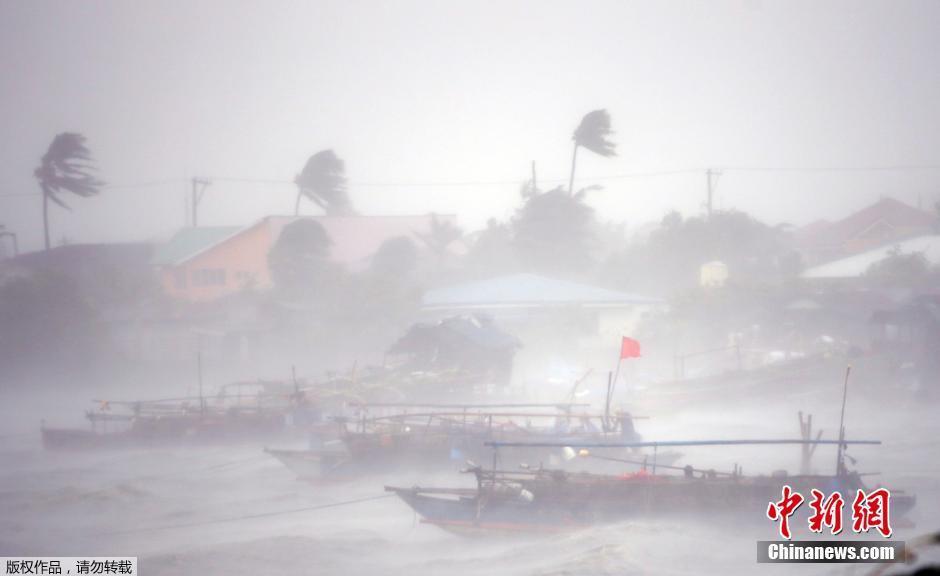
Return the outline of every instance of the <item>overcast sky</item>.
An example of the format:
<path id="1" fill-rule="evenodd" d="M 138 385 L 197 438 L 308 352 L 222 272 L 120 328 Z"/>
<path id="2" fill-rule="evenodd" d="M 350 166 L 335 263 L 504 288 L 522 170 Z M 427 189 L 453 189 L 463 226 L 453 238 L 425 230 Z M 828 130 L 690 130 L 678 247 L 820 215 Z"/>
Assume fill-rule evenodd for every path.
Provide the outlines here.
<path id="1" fill-rule="evenodd" d="M 41 205 L 32 171 L 54 135 L 64 130 L 85 133 L 104 179 L 114 185 L 94 199 L 73 199 L 71 214 L 53 207 L 52 238 L 75 242 L 162 239 L 185 223 L 186 179 L 196 175 L 213 179 L 200 210 L 200 224 L 245 224 L 271 213 L 288 213 L 294 208 L 291 181 L 311 153 L 330 147 L 346 160 L 352 201 L 362 214 L 454 212 L 467 230 L 510 215 L 519 203 L 518 189 L 535 160 L 540 180 L 566 180 L 570 162 L 570 136 L 584 112 L 606 107 L 612 115 L 619 155 L 611 159 L 580 155 L 579 182 L 605 185 L 588 197 L 603 219 L 635 226 L 676 208 L 688 216 L 700 212 L 705 195 L 704 168 L 856 168 L 920 166 L 909 170 L 853 171 L 726 171 L 717 184 L 716 207 L 743 209 L 770 223 L 836 218 L 885 194 L 930 208 L 940 197 L 940 137 L 940 2 L 759 2 L 546 2 L 439 2 L 237 2 L 233 1 L 59 2 L 0 0 L 0 223 L 19 234 L 24 249 L 40 247 Z M 677 174 L 625 178 L 619 176 L 676 170 Z M 236 183 L 222 178 L 269 181 Z"/>

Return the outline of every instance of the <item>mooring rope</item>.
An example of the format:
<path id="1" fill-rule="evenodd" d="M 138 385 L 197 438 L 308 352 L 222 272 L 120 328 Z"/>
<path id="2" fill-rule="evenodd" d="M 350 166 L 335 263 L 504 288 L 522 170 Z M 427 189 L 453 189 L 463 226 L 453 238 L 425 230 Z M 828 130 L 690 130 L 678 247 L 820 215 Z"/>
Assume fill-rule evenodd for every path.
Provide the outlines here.
<path id="1" fill-rule="evenodd" d="M 238 460 L 231 461 L 206 467 L 204 471 L 212 471 L 256 461 L 268 460 L 272 457 L 266 453 L 258 454 L 253 456 Z"/>
<path id="2" fill-rule="evenodd" d="M 196 522 L 161 525 L 100 533 L 103 535 L 115 535 L 157 531 L 202 526 L 268 517 L 333 508 L 383 499 L 396 495 L 392 493 L 374 496 L 294 509 L 260 513 Z"/>

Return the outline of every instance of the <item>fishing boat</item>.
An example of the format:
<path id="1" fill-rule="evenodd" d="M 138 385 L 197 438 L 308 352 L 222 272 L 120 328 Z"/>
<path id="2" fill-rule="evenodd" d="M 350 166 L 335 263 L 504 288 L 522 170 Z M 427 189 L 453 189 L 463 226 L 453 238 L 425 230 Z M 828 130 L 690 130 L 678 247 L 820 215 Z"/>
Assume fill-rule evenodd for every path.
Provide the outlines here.
<path id="1" fill-rule="evenodd" d="M 780 497 L 785 486 L 797 492 L 809 494 L 812 489 L 850 496 L 860 490 L 868 490 L 861 473 L 848 469 L 845 451 L 849 445 L 880 445 L 879 440 L 846 440 L 845 413 L 851 367 L 847 367 L 844 380 L 838 440 L 823 440 L 819 432 L 813 439 L 812 420 L 799 414 L 802 439 L 747 439 L 625 442 L 621 444 L 562 442 L 487 442 L 493 450 L 492 468 L 488 471 L 475 464 L 463 471 L 475 474 L 476 488 L 386 487 L 386 491 L 395 493 L 428 523 L 462 534 L 557 531 L 644 516 L 697 513 L 722 514 L 759 513 Z M 769 475 L 745 476 L 736 464 L 731 472 L 698 469 L 688 465 L 681 467 L 658 463 L 655 457 L 661 449 L 698 446 L 749 446 L 799 445 L 802 449 L 802 470 L 795 476 L 779 471 Z M 501 450 L 520 448 L 561 448 L 573 457 L 597 457 L 604 460 L 643 466 L 637 473 L 601 474 L 545 468 L 517 470 L 499 467 Z M 835 472 L 830 475 L 809 473 L 809 459 L 819 445 L 835 445 L 837 449 Z M 652 463 L 645 459 L 641 462 L 592 452 L 612 448 L 649 449 L 653 451 Z M 890 506 L 893 517 L 903 516 L 915 506 L 916 496 L 892 489 Z M 664 470 L 681 470 L 683 474 L 657 473 Z"/>
<path id="2" fill-rule="evenodd" d="M 859 473 L 847 470 L 840 455 L 838 471 L 833 475 L 775 473 L 770 475 L 746 476 L 736 467 L 733 472 L 722 473 L 690 467 L 658 466 L 655 470 L 648 467 L 632 473 L 612 474 L 574 473 L 559 469 L 511 470 L 474 466 L 468 469 L 476 478 L 476 488 L 432 488 L 387 486 L 385 490 L 395 493 L 428 523 L 458 534 L 493 534 L 509 532 L 553 532 L 642 517 L 676 515 L 693 513 L 732 514 L 737 513 L 762 514 L 768 504 L 780 498 L 783 485 L 808 495 L 813 488 L 829 493 L 833 491 L 852 495 L 859 489 L 868 490 Z M 876 441 L 821 440 L 751 440 L 747 439 L 626 443 L 622 446 L 653 449 L 692 446 L 770 445 L 793 444 L 807 445 L 838 444 L 840 452 L 849 444 L 880 444 Z M 897 518 L 912 510 L 916 497 L 894 490 L 891 499 L 891 514 Z M 599 448 L 608 449 L 610 445 L 582 444 L 566 446 L 584 455 Z M 490 443 L 496 452 L 517 443 Z M 663 470 L 682 470 L 682 474 L 659 473 Z"/>
<path id="3" fill-rule="evenodd" d="M 302 478 L 314 479 L 326 476 L 353 476 L 375 472 L 453 470 L 463 467 L 465 460 L 478 460 L 488 453 L 487 443 L 495 441 L 520 441 L 613 443 L 639 439 L 633 424 L 636 418 L 625 412 L 610 415 L 592 414 L 580 411 L 585 405 L 563 404 L 437 404 L 424 405 L 385 404 L 367 406 L 402 410 L 419 408 L 415 413 L 408 411 L 376 416 L 361 411 L 358 418 L 340 419 L 338 440 L 325 447 L 321 437 L 315 440 L 317 446 L 303 450 L 266 450 Z M 518 464 L 565 466 L 564 448 L 539 448 L 528 446 L 503 450 L 503 459 Z M 681 455 L 676 452 L 663 452 L 658 460 L 666 465 L 675 462 Z M 590 465 L 597 469 L 604 464 L 595 462 Z M 628 449 L 617 453 L 635 453 Z"/>
<path id="4" fill-rule="evenodd" d="M 94 408 L 87 410 L 84 416 L 89 423 L 89 428 L 64 428 L 48 427 L 44 421 L 41 427 L 42 441 L 45 448 L 51 450 L 114 448 L 202 442 L 220 442 L 271 438 L 283 432 L 289 416 L 294 416 L 301 406 L 287 383 L 258 381 L 233 383 L 223 386 L 215 396 L 203 396 L 133 401 L 93 400 Z"/>

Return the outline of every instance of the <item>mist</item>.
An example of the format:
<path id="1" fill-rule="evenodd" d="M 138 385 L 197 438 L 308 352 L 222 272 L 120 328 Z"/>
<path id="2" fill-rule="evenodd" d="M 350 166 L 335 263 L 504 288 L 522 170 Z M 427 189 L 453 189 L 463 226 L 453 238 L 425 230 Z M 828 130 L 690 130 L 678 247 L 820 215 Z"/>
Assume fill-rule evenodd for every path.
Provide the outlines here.
<path id="1" fill-rule="evenodd" d="M 756 566 L 754 543 L 782 538 L 766 511 L 783 486 L 843 490 L 850 525 L 855 489 L 891 488 L 895 542 L 906 541 L 912 556 L 894 574 L 940 563 L 927 541 L 938 532 L 940 359 L 940 71 L 940 6 L 934 2 L 403 2 L 0 2 L 0 545 L 1 557 L 135 557 L 143 574 L 393 573 L 526 574 L 846 573 L 826 564 Z M 874 532 L 848 530 L 827 540 L 887 542 Z M 801 527 L 793 541 L 823 539 Z M 791 521 L 805 526 L 808 503 Z"/>

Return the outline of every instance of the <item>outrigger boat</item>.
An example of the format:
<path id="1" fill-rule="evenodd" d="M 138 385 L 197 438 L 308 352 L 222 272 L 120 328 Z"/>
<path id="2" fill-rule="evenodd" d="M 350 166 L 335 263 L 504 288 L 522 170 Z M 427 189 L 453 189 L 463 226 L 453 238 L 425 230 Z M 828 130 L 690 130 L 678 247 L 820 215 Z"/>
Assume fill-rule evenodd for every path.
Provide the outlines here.
<path id="1" fill-rule="evenodd" d="M 369 417 L 364 410 L 358 419 L 340 419 L 338 438 L 324 442 L 309 450 L 265 450 L 303 478 L 311 479 L 403 470 L 452 470 L 467 460 L 479 459 L 488 453 L 486 443 L 495 441 L 590 442 L 606 444 L 640 439 L 633 426 L 634 417 L 626 413 L 608 416 L 576 412 L 577 408 L 587 405 L 565 404 L 436 404 L 425 405 L 384 404 L 365 407 L 419 408 L 424 410 Z M 504 460 L 516 462 L 540 462 L 563 467 L 565 460 L 562 449 L 527 447 L 503 452 Z M 671 451 L 661 455 L 660 461 L 669 465 L 682 455 Z M 555 409 L 554 413 L 535 411 L 546 408 Z M 533 424 L 550 419 L 551 425 Z"/>
<path id="2" fill-rule="evenodd" d="M 59 428 L 40 426 L 44 448 L 53 450 L 130 447 L 180 443 L 217 442 L 271 438 L 284 431 L 288 415 L 296 412 L 297 402 L 288 383 L 259 381 L 234 383 L 223 386 L 215 397 L 204 396 L 134 401 L 95 400 L 95 408 L 85 412 L 91 428 Z"/>
<path id="3" fill-rule="evenodd" d="M 476 476 L 476 488 L 386 487 L 386 491 L 394 492 L 428 523 L 458 534 L 486 534 L 510 532 L 553 532 L 646 516 L 658 516 L 693 512 L 762 514 L 769 502 L 779 499 L 784 485 L 808 495 L 813 487 L 828 493 L 837 490 L 844 494 L 854 494 L 857 489 L 867 489 L 860 474 L 845 468 L 842 452 L 848 444 L 881 444 L 877 441 L 821 440 L 755 440 L 754 439 L 623 443 L 619 447 L 653 449 L 696 446 L 771 445 L 793 444 L 806 445 L 835 444 L 839 446 L 839 463 L 835 475 L 777 473 L 765 476 L 744 476 L 738 467 L 731 473 L 720 473 L 693 468 L 658 465 L 659 469 L 680 469 L 683 474 L 659 474 L 656 468 L 645 467 L 638 472 L 617 475 L 568 472 L 556 469 L 504 470 L 497 468 L 499 449 L 521 447 L 562 447 L 579 450 L 582 456 L 590 456 L 589 450 L 612 448 L 605 444 L 512 443 L 494 442 L 494 466 L 490 471 L 474 465 L 466 471 Z M 891 513 L 895 518 L 904 515 L 915 505 L 915 496 L 892 490 Z"/>
<path id="4" fill-rule="evenodd" d="M 434 488 L 385 486 L 386 491 L 395 493 L 428 523 L 456 533 L 487 533 L 511 531 L 556 531 L 586 526 L 599 522 L 614 522 L 642 516 L 695 512 L 722 514 L 738 512 L 759 513 L 780 497 L 784 486 L 807 495 L 813 488 L 830 493 L 837 491 L 848 498 L 859 489 L 867 490 L 860 473 L 847 469 L 845 451 L 848 445 L 881 445 L 879 440 L 846 440 L 844 423 L 850 366 L 845 375 L 838 440 L 823 440 L 820 433 L 812 439 L 812 416 L 805 420 L 800 412 L 801 439 L 753 439 L 629 442 L 621 443 L 487 442 L 493 449 L 493 466 L 489 471 L 475 464 L 465 471 L 476 475 L 476 488 Z M 658 469 L 682 470 L 682 474 L 657 474 L 656 455 L 660 448 L 703 446 L 788 445 L 803 446 L 803 471 L 792 476 L 782 471 L 770 475 L 744 476 L 737 464 L 729 474 L 697 469 L 689 465 L 680 468 L 659 464 Z M 648 461 L 641 462 L 600 455 L 604 460 L 643 465 L 639 472 L 618 475 L 570 472 L 558 469 L 500 470 L 500 449 L 519 448 L 561 448 L 573 455 L 591 457 L 591 450 L 618 448 L 652 448 L 654 455 L 651 469 Z M 835 473 L 831 475 L 809 474 L 809 458 L 819 445 L 837 445 Z M 915 506 L 916 497 L 893 489 L 890 504 L 893 517 L 903 516 Z"/>

